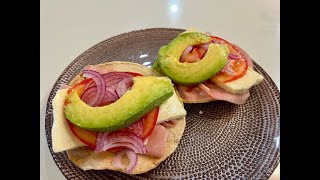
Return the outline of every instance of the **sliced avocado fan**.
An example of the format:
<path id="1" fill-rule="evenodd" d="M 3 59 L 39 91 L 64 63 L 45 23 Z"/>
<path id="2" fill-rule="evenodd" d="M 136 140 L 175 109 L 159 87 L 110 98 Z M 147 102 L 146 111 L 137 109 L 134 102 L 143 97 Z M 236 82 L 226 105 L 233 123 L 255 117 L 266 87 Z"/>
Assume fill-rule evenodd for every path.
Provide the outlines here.
<path id="1" fill-rule="evenodd" d="M 158 56 L 152 68 L 165 75 L 171 78 L 174 83 L 185 85 L 189 85 L 198 84 L 203 82 L 209 79 L 222 69 L 226 64 L 228 59 L 229 49 L 224 45 L 211 43 L 204 57 L 200 61 L 192 63 L 183 62 L 182 64 L 179 60 L 182 54 L 185 49 L 189 46 L 193 46 L 206 43 L 210 41 L 210 36 L 202 33 L 196 32 L 190 32 L 181 34 L 174 39 L 167 45 L 161 47 L 158 53 Z"/>
<path id="2" fill-rule="evenodd" d="M 157 77 L 150 76 L 146 77 L 134 77 L 133 79 L 134 83 L 131 89 L 126 92 L 122 97 L 112 104 L 100 107 L 91 107 L 81 100 L 76 90 L 72 90 L 66 97 L 66 104 L 64 108 L 64 112 L 68 120 L 74 124 L 84 129 L 102 132 L 107 131 L 114 131 L 127 126 L 138 120 L 151 110 L 160 105 L 166 100 L 172 96 L 174 91 L 173 85 L 170 79 L 165 77 Z"/>

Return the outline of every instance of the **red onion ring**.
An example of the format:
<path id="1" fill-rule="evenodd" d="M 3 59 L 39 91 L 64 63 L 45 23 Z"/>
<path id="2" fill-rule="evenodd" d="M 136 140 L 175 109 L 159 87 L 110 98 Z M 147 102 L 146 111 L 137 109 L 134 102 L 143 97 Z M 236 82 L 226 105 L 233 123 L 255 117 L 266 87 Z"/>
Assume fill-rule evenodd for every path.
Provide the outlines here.
<path id="1" fill-rule="evenodd" d="M 233 76 L 237 75 L 237 74 L 232 68 L 232 66 L 230 62 L 228 62 L 227 65 L 225 65 L 221 71 L 221 72 L 225 72 L 230 75 Z"/>
<path id="2" fill-rule="evenodd" d="M 232 54 L 234 53 L 229 53 L 228 57 L 232 59 L 233 60 L 237 60 L 241 58 L 241 56 L 240 55 Z"/>
<path id="3" fill-rule="evenodd" d="M 201 48 L 205 50 L 207 50 L 210 43 L 207 43 L 199 45 L 199 48 Z"/>
<path id="4" fill-rule="evenodd" d="M 185 57 L 193 48 L 193 46 L 188 46 L 184 51 L 181 57 L 180 58 L 180 62 L 184 62 Z"/>
<path id="5" fill-rule="evenodd" d="M 102 75 L 105 81 L 106 85 L 107 86 L 111 86 L 111 85 L 119 83 L 122 79 L 126 78 L 130 78 L 134 77 L 134 75 L 130 73 L 124 72 L 108 72 L 110 73 L 102 74 Z M 84 90 L 85 90 L 93 86 L 95 86 L 95 82 L 93 81 L 91 82 L 86 84 L 84 88 Z"/>
<path id="6" fill-rule="evenodd" d="M 116 92 L 118 96 L 118 97 L 122 97 L 125 93 L 127 91 L 133 86 L 133 79 L 131 78 L 127 78 L 122 80 L 118 83 L 117 87 Z"/>
<path id="7" fill-rule="evenodd" d="M 137 153 L 142 154 L 146 154 L 146 148 L 142 140 L 137 136 L 134 133 L 122 131 L 116 131 L 112 133 L 106 133 L 108 132 L 102 133 L 97 133 L 100 134 L 104 134 L 102 135 L 98 135 L 96 145 L 98 148 L 95 149 L 98 151 L 105 151 L 110 148 L 112 144 L 117 143 L 130 143 L 137 148 Z M 100 147 L 102 143 L 102 150 Z M 113 146 L 111 147 L 115 147 L 117 146 Z M 99 141 L 98 139 L 99 136 Z"/>
<path id="8" fill-rule="evenodd" d="M 122 160 L 123 156 L 127 153 L 125 152 L 127 151 L 123 150 L 119 152 L 115 155 L 115 156 L 112 161 L 112 165 L 116 167 L 117 168 L 121 169 L 125 169 L 125 165 L 123 164 L 121 160 Z"/>
<path id="9" fill-rule="evenodd" d="M 125 168 L 125 165 L 121 161 L 124 155 L 128 155 L 127 156 L 129 160 L 129 164 L 125 170 L 126 173 L 131 173 L 134 167 L 136 166 L 138 157 L 132 150 L 126 149 L 117 153 L 112 162 L 112 165 L 118 168 L 123 169 Z"/>
<path id="10" fill-rule="evenodd" d="M 103 98 L 102 102 L 99 104 L 94 104 L 94 98 L 92 98 L 96 95 L 98 87 L 97 86 L 93 86 L 84 91 L 82 95 L 81 94 L 81 99 L 87 104 L 91 106 L 99 106 L 108 102 L 113 102 L 120 98 L 118 96 L 115 92 L 115 90 L 108 87 L 106 87 L 106 90 L 104 95 Z"/>
<path id="11" fill-rule="evenodd" d="M 98 133 L 97 135 L 96 142 L 96 146 L 95 150 L 99 152 L 102 151 L 104 143 L 104 137 L 105 133 L 108 133 L 106 132 L 104 133 Z"/>
<path id="12" fill-rule="evenodd" d="M 93 101 L 95 103 L 92 105 L 100 104 L 103 100 L 106 89 L 105 86 L 105 82 L 102 75 L 99 73 L 95 71 L 89 70 L 83 70 L 83 76 L 86 77 L 92 78 L 94 82 L 95 82 L 97 87 L 98 87 L 96 95 Z"/>
<path id="13" fill-rule="evenodd" d="M 117 143 L 114 143 L 105 145 L 103 149 L 103 151 L 109 150 L 109 149 L 117 147 L 125 147 L 132 150 L 136 153 L 140 153 L 140 150 L 135 146 L 131 143 L 127 142 L 121 142 Z"/>

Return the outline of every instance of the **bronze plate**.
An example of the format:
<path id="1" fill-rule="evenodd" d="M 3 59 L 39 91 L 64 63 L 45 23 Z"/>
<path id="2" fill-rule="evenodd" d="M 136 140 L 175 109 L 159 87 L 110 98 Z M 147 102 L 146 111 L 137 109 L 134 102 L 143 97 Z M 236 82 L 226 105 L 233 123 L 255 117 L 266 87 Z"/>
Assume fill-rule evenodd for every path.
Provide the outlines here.
<path id="1" fill-rule="evenodd" d="M 72 164 L 68 159 L 66 153 L 53 153 L 52 148 L 51 130 L 53 122 L 52 106 L 51 102 L 60 84 L 68 84 L 87 64 L 97 64 L 112 60 L 135 62 L 147 66 L 151 66 L 160 47 L 166 44 L 184 30 L 181 29 L 153 28 L 125 33 L 106 40 L 96 45 L 83 53 L 73 61 L 62 73 L 54 85 L 47 102 L 45 123 L 46 135 L 50 151 L 56 164 L 67 179 L 188 179 L 192 178 L 227 179 L 268 179 L 279 162 L 280 156 L 280 94 L 275 84 L 269 76 L 258 64 L 254 62 L 254 69 L 265 77 L 264 81 L 250 90 L 251 95 L 245 105 L 237 105 L 221 101 L 199 104 L 184 104 L 187 111 L 187 124 L 184 134 L 176 151 L 155 169 L 140 175 L 128 175 L 118 172 L 106 170 L 95 170 L 83 171 Z"/>

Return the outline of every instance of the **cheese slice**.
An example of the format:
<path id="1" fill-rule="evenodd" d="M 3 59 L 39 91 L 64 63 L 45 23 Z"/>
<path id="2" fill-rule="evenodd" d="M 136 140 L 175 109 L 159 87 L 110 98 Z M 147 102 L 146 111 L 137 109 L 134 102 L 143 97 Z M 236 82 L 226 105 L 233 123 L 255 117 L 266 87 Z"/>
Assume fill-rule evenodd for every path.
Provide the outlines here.
<path id="1" fill-rule="evenodd" d="M 64 109 L 63 111 L 64 103 L 68 89 L 63 89 L 58 91 L 53 99 L 52 103 L 53 107 L 53 116 L 54 120 L 52 130 L 52 143 L 53 151 L 57 153 L 57 152 L 61 152 L 66 150 L 73 149 L 78 147 L 85 146 L 84 145 L 71 131 L 67 123 L 67 121 L 64 115 Z"/>
<path id="2" fill-rule="evenodd" d="M 159 124 L 165 121 L 182 118 L 182 117 L 186 116 L 186 111 L 183 106 L 183 103 L 181 103 L 177 95 L 176 96 L 176 92 L 174 92 L 174 94 L 162 104 L 161 105 L 159 111 L 158 119 L 157 120 L 157 124 Z"/>
<path id="3" fill-rule="evenodd" d="M 60 152 L 80 147 L 86 145 L 81 142 L 71 131 L 67 123 L 64 113 L 63 109 L 64 103 L 67 93 L 68 89 L 61 89 L 63 90 L 58 90 L 52 102 L 54 111 L 53 110 L 54 120 L 52 130 L 52 144 L 54 152 Z M 157 123 L 158 124 L 162 122 L 174 119 L 183 118 L 186 114 L 186 110 L 185 110 L 176 93 L 174 91 L 174 94 L 161 105 L 159 111 Z"/>
<path id="4" fill-rule="evenodd" d="M 222 88 L 226 91 L 230 93 L 237 94 L 242 94 L 248 91 L 251 87 L 260 83 L 264 78 L 264 77 L 255 71 L 250 67 L 248 67 L 246 74 L 242 77 L 233 81 L 225 83 L 217 82 L 219 81 L 214 81 L 215 84 Z"/>

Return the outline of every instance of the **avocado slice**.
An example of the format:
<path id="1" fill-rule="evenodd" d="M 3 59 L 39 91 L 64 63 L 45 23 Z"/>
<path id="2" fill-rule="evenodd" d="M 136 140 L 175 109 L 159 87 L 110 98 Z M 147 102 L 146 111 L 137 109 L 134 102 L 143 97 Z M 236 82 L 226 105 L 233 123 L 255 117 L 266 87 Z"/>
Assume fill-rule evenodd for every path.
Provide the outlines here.
<path id="1" fill-rule="evenodd" d="M 74 124 L 84 129 L 102 132 L 105 131 L 113 131 L 127 126 L 138 120 L 154 108 L 172 96 L 174 92 L 173 84 L 169 78 L 148 76 L 149 77 L 134 77 L 133 79 L 134 83 L 131 89 L 126 92 L 122 97 L 112 104 L 100 107 L 91 107 L 81 100 L 76 90 L 72 90 L 66 97 L 66 104 L 64 108 L 64 112 L 68 120 Z"/>
<path id="2" fill-rule="evenodd" d="M 163 74 L 171 78 L 174 83 L 185 85 L 189 85 L 198 84 L 203 82 L 207 80 L 213 76 L 223 68 L 227 62 L 228 58 L 229 50 L 225 45 L 215 44 L 210 44 L 207 51 L 205 56 L 199 61 L 194 63 L 180 62 L 180 57 L 185 49 L 189 46 L 199 45 L 200 44 L 207 43 L 211 38 L 207 35 L 202 33 L 196 32 L 187 33 L 181 34 L 171 41 L 168 45 L 161 47 L 158 53 L 158 57 L 154 64 L 153 68 Z"/>

